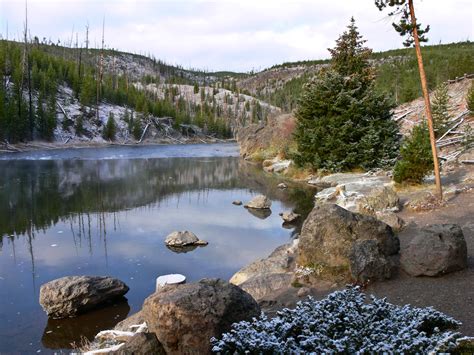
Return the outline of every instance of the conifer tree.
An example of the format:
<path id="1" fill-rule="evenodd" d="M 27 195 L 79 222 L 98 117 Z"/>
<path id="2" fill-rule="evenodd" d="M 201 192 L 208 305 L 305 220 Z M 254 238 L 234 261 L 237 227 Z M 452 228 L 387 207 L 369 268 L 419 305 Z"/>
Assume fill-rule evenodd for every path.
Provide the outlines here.
<path id="1" fill-rule="evenodd" d="M 116 126 L 113 112 L 110 112 L 108 118 L 106 125 L 103 132 L 103 138 L 107 140 L 114 140 L 115 138 L 116 130 Z"/>
<path id="2" fill-rule="evenodd" d="M 434 92 L 434 96 L 432 104 L 432 111 L 433 123 L 436 137 L 438 138 L 445 133 L 448 127 L 450 117 L 448 109 L 449 103 L 449 99 L 448 88 L 446 83 L 441 83 Z"/>
<path id="3" fill-rule="evenodd" d="M 341 171 L 357 168 L 368 169 L 392 165 L 398 153 L 399 142 L 397 125 L 392 119 L 391 110 L 392 106 L 387 97 L 376 93 L 374 87 L 374 74 L 368 62 L 370 50 L 364 46 L 365 42 L 361 37 L 352 18 L 347 30 L 338 38 L 335 48 L 330 50 L 332 58 L 331 67 L 316 76 L 305 86 L 296 112 L 297 124 L 295 134 L 298 150 L 294 158 L 297 165 L 333 171 Z"/>

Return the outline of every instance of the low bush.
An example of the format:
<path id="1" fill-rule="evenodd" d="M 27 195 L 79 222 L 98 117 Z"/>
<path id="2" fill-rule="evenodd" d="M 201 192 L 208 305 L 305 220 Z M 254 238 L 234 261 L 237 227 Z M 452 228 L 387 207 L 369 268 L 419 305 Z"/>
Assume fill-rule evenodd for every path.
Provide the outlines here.
<path id="1" fill-rule="evenodd" d="M 425 124 L 423 124 L 413 128 L 411 135 L 405 139 L 400 151 L 400 158 L 395 165 L 393 175 L 394 182 L 401 183 L 405 182 L 418 184 L 422 182 L 423 178 L 433 170 L 433 161 L 428 129 Z"/>
<path id="2" fill-rule="evenodd" d="M 244 321 L 233 325 L 231 331 L 222 335 L 221 339 L 211 339 L 213 352 L 225 354 L 245 353 L 268 354 L 337 353 L 363 354 L 376 353 L 421 353 L 450 351 L 456 347 L 456 340 L 461 338 L 461 334 L 453 331 L 460 325 L 458 321 L 432 308 L 416 308 L 408 305 L 401 307 L 389 303 L 384 299 L 371 298 L 371 302 L 367 302 L 365 296 L 358 287 L 351 287 L 345 290 L 334 292 L 321 301 L 316 301 L 309 296 L 308 301 L 299 302 L 295 309 L 285 309 L 277 313 L 275 318 L 269 319 L 263 315 L 251 322 Z"/>

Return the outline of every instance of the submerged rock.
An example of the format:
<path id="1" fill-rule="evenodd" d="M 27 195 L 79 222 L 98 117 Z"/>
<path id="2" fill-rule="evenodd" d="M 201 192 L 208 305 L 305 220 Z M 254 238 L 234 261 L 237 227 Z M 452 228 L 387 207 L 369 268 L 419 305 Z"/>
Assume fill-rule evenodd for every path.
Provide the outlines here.
<path id="1" fill-rule="evenodd" d="M 245 205 L 246 208 L 261 209 L 270 209 L 271 205 L 271 200 L 266 197 L 267 196 L 261 195 L 257 195 L 250 201 Z"/>
<path id="2" fill-rule="evenodd" d="M 272 213 L 271 209 L 262 209 L 248 208 L 247 211 L 254 216 L 262 220 L 268 218 Z"/>
<path id="3" fill-rule="evenodd" d="M 416 231 L 409 231 L 415 235 L 407 246 L 401 252 L 400 262 L 403 269 L 409 274 L 413 276 L 437 276 L 467 268 L 467 247 L 462 230 L 457 224 L 439 224 L 428 226 Z"/>
<path id="4" fill-rule="evenodd" d="M 335 204 L 316 205 L 303 224 L 299 240 L 297 262 L 299 266 L 316 268 L 320 277 L 338 281 L 347 281 L 351 279 L 364 282 L 370 279 L 380 279 L 389 278 L 392 273 L 392 265 L 388 257 L 399 252 L 399 240 L 388 225 L 378 220 L 373 217 L 351 212 Z"/>
<path id="5" fill-rule="evenodd" d="M 67 276 L 49 282 L 41 286 L 40 293 L 39 302 L 47 314 L 53 318 L 62 318 L 73 317 L 77 315 L 88 311 L 100 305 L 117 298 L 121 297 L 127 293 L 129 288 L 125 283 L 117 279 L 111 277 L 93 276 Z"/>
<path id="6" fill-rule="evenodd" d="M 260 314 L 260 308 L 254 299 L 247 293 L 238 287 L 219 279 L 204 279 L 194 283 L 163 287 L 145 300 L 142 311 L 150 332 L 154 332 L 168 354 L 179 354 L 188 353 L 205 354 L 210 353 L 211 348 L 210 339 L 230 330 L 233 323 L 245 320 L 250 320 Z"/>
<path id="7" fill-rule="evenodd" d="M 175 231 L 168 235 L 165 240 L 165 244 L 170 247 L 180 247 L 191 246 L 206 245 L 209 243 L 199 239 L 194 233 L 187 231 Z"/>

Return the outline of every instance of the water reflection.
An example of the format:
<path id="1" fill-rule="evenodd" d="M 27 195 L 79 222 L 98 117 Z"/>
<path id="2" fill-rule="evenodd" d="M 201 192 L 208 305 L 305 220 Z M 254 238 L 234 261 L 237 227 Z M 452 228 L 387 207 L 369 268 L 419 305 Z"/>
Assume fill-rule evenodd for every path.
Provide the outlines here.
<path id="1" fill-rule="evenodd" d="M 48 320 L 41 339 L 43 346 L 49 349 L 60 349 L 80 347 L 84 339 L 92 339 L 101 329 L 111 329 L 119 322 L 125 319 L 130 311 L 130 307 L 125 299 L 120 302 L 115 303 L 114 305 L 102 308 L 79 316 L 75 318 L 67 319 L 48 319 Z"/>
<path id="2" fill-rule="evenodd" d="M 278 212 L 291 209 L 303 215 L 310 209 L 313 192 L 298 186 L 292 186 L 284 191 L 277 188 L 278 180 L 263 174 L 258 168 L 241 161 L 235 157 L 106 160 L 0 161 L 0 306 L 0 352 L 30 352 L 47 348 L 52 349 L 70 348 L 70 343 L 79 341 L 81 336 L 89 338 L 99 330 L 112 327 L 130 311 L 137 311 L 154 288 L 154 280 L 159 274 L 182 273 L 191 281 L 204 277 L 219 277 L 227 279 L 241 267 L 268 254 L 277 246 L 286 242 L 299 229 L 283 230 Z M 124 280 L 129 286 L 128 301 L 115 310 L 107 308 L 73 319 L 58 321 L 48 320 L 38 304 L 38 286 L 55 278 L 73 274 L 108 275 Z M 166 247 L 163 240 L 171 231 L 188 229 L 210 243 L 207 247 L 177 252 Z M 274 213 L 254 216 L 243 208 L 234 206 L 232 200 L 247 201 L 260 192 L 272 199 Z"/>

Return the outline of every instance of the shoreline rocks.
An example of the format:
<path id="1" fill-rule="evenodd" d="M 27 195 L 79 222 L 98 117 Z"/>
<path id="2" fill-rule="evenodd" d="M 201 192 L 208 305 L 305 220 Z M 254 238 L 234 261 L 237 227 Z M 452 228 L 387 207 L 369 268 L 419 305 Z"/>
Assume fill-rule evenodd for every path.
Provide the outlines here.
<path id="1" fill-rule="evenodd" d="M 301 216 L 302 215 L 292 212 L 294 211 L 291 211 L 287 212 L 283 212 L 279 214 L 283 220 L 284 223 L 286 223 L 290 224 L 296 222 Z"/>
<path id="2" fill-rule="evenodd" d="M 125 283 L 115 278 L 103 276 L 67 276 L 49 282 L 41 286 L 40 293 L 39 302 L 42 307 L 49 316 L 55 319 L 73 317 L 77 315 L 88 311 L 115 299 L 122 297 L 128 292 L 129 288 Z"/>

